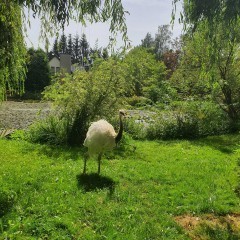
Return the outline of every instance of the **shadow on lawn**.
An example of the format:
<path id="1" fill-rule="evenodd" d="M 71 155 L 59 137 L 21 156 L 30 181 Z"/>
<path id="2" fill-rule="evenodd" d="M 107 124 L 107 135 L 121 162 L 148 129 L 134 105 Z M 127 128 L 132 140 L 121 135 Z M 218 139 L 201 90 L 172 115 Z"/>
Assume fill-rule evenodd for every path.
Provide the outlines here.
<path id="1" fill-rule="evenodd" d="M 0 191 L 0 218 L 1 218 L 10 211 L 13 206 L 14 202 L 14 200 L 12 196 L 11 196 L 7 193 L 3 191 Z"/>
<path id="2" fill-rule="evenodd" d="M 77 175 L 78 187 L 83 189 L 85 192 L 94 191 L 100 189 L 107 189 L 109 190 L 109 194 L 112 195 L 114 193 L 115 187 L 115 183 L 111 178 L 99 175 L 95 173 L 91 173 L 93 174 L 81 174 Z"/>
<path id="3" fill-rule="evenodd" d="M 33 152 L 34 150 L 35 152 L 37 151 L 39 155 L 44 155 L 50 158 L 57 159 L 61 158 L 64 159 L 70 159 L 74 161 L 78 160 L 81 156 L 82 158 L 86 150 L 82 147 L 72 147 L 62 146 L 46 145 L 42 144 L 44 145 L 38 145 L 37 149 L 35 145 L 29 145 L 26 147 L 25 145 L 24 148 L 22 150 L 23 153 Z"/>
<path id="4" fill-rule="evenodd" d="M 234 153 L 235 150 L 239 148 L 240 144 L 240 135 L 236 134 L 237 135 L 231 135 L 231 139 L 229 136 L 230 135 L 216 136 L 212 136 L 204 138 L 198 140 L 194 140 L 193 142 L 195 145 L 206 146 L 206 145 L 218 150 L 222 152 L 223 153 L 230 154 Z"/>

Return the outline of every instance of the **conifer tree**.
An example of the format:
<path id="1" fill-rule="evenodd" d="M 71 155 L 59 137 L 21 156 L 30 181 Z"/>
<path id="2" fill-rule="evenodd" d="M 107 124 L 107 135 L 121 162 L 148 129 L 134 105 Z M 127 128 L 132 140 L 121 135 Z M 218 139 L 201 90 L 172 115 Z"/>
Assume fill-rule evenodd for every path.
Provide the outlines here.
<path id="1" fill-rule="evenodd" d="M 88 42 L 85 34 L 83 32 L 80 43 L 81 52 L 83 60 L 83 63 L 86 64 L 88 63 L 89 55 L 90 51 L 89 47 L 89 43 Z"/>
<path id="2" fill-rule="evenodd" d="M 76 34 L 73 40 L 73 63 L 78 63 L 82 64 L 81 60 L 81 56 L 80 41 L 79 36 L 80 35 Z"/>
<path id="3" fill-rule="evenodd" d="M 60 38 L 59 48 L 59 52 L 61 53 L 65 53 L 63 54 L 67 53 L 67 38 L 65 34 L 63 33 Z"/>
<path id="4" fill-rule="evenodd" d="M 72 36 L 70 33 L 67 40 L 67 53 L 71 55 L 72 57 L 73 55 L 73 45 Z"/>
<path id="5" fill-rule="evenodd" d="M 52 47 L 52 52 L 55 56 L 59 56 L 59 45 L 57 37 L 54 41 L 53 48 Z"/>

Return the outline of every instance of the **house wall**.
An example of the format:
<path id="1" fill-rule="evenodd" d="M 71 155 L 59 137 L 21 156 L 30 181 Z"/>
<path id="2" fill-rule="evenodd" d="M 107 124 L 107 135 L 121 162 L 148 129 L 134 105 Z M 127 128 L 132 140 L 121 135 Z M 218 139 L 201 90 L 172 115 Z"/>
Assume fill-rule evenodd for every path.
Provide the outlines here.
<path id="1" fill-rule="evenodd" d="M 71 55 L 67 54 L 60 54 L 60 66 L 62 70 L 63 68 L 66 72 L 71 73 Z"/>
<path id="2" fill-rule="evenodd" d="M 58 58 L 56 57 L 52 58 L 49 62 L 50 70 L 51 68 L 51 73 L 54 73 L 52 74 L 59 72 L 60 70 L 60 62 Z"/>

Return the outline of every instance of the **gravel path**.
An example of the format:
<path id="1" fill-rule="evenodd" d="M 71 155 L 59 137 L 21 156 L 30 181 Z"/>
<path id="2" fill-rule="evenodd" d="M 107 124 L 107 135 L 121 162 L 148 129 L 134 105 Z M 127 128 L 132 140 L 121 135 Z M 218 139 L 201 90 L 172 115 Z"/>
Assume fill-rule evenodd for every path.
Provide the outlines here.
<path id="1" fill-rule="evenodd" d="M 0 103 L 0 129 L 25 129 L 32 123 L 37 119 L 45 117 L 50 111 L 50 103 L 46 102 L 31 102 L 11 101 L 7 101 Z M 139 110 L 128 110 L 128 115 L 134 118 L 135 122 L 142 123 L 146 124 L 152 122 L 156 113 L 154 112 Z"/>
<path id="2" fill-rule="evenodd" d="M 50 109 L 50 104 L 46 102 L 36 102 L 32 103 L 24 102 L 9 101 L 5 101 L 5 102 L 0 103 L 0 128 L 3 129 L 25 129 L 36 119 L 42 118 L 44 117 L 49 113 Z"/>

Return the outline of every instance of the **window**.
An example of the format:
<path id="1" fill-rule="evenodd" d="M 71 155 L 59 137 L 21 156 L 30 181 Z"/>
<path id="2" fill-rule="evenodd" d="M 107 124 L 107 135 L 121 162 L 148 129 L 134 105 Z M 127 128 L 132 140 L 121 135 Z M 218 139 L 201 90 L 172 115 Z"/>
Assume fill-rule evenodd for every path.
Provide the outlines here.
<path id="1" fill-rule="evenodd" d="M 51 67 L 51 74 L 55 74 L 55 67 Z"/>

